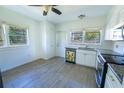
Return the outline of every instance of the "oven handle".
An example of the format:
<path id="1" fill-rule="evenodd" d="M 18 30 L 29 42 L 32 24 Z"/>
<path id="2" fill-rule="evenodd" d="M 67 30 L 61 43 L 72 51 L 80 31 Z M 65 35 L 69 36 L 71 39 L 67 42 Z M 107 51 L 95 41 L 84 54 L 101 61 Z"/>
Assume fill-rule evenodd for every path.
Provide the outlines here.
<path id="1" fill-rule="evenodd" d="M 124 25 L 122 28 L 122 37 L 124 40 Z"/>

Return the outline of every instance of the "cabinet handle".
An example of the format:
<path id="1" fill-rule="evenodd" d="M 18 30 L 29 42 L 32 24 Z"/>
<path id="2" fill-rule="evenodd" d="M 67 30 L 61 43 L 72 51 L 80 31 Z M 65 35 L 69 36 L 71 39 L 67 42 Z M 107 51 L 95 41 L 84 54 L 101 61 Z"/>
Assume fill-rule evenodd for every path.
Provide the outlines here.
<path id="1" fill-rule="evenodd" d="M 114 76 L 110 76 L 111 80 L 114 81 L 116 80 L 112 77 Z"/>
<path id="2" fill-rule="evenodd" d="M 122 27 L 122 37 L 124 40 L 124 27 Z"/>

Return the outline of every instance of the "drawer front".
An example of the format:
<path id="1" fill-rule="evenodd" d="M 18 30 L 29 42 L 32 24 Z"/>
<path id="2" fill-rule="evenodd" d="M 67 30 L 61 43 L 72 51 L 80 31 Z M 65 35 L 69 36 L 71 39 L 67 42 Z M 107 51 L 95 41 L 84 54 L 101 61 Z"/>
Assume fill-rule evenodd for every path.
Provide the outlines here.
<path id="1" fill-rule="evenodd" d="M 97 52 L 93 51 L 81 50 L 77 50 L 78 53 L 88 54 L 92 54 L 96 55 L 96 53 Z"/>
<path id="2" fill-rule="evenodd" d="M 109 67 L 108 71 L 107 76 L 109 80 L 112 87 L 115 88 L 121 88 L 123 86 L 121 84 L 115 75 Z"/>

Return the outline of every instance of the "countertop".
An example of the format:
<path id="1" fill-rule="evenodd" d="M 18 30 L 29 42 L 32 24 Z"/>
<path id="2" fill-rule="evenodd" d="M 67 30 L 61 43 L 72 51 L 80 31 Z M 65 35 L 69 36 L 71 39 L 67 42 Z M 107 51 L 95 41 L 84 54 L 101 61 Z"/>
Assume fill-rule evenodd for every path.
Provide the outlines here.
<path id="1" fill-rule="evenodd" d="M 116 56 L 120 56 L 124 57 L 124 55 L 118 53 L 111 50 L 105 49 L 98 49 L 97 51 L 101 53 L 103 55 L 109 55 Z"/>
<path id="2" fill-rule="evenodd" d="M 117 56 L 124 57 L 124 55 L 118 53 L 111 50 L 105 49 L 92 48 L 88 48 L 78 47 L 79 48 L 75 47 L 64 47 L 67 48 L 76 49 L 77 51 L 77 49 L 81 50 L 85 50 L 94 51 L 100 52 L 100 54 L 104 55 L 108 55 Z"/>

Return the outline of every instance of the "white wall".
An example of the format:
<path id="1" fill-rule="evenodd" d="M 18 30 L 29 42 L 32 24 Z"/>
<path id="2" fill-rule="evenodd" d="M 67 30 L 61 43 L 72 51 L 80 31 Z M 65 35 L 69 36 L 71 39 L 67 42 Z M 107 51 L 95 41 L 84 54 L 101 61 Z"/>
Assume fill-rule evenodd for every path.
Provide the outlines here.
<path id="1" fill-rule="evenodd" d="M 82 20 L 81 20 L 77 18 L 77 20 L 68 22 L 61 23 L 56 26 L 57 30 L 62 31 L 69 31 L 75 29 L 81 29 L 82 31 L 83 28 L 92 27 L 103 27 L 106 17 L 104 16 L 100 17 L 96 17 L 90 18 L 85 18 Z"/>
<path id="2" fill-rule="evenodd" d="M 41 36 L 40 41 L 40 50 L 42 51 L 41 54 L 41 58 L 45 59 L 49 59 L 55 56 L 55 52 L 56 46 L 55 47 L 56 43 L 56 39 L 55 35 L 56 35 L 55 25 L 53 23 L 46 21 L 44 21 L 40 23 L 40 28 L 41 26 L 40 31 Z"/>
<path id="3" fill-rule="evenodd" d="M 117 24 L 122 21 L 124 21 L 124 13 L 123 11 L 123 13 L 121 13 L 122 9 L 124 11 L 124 8 L 124 6 L 118 5 L 120 6 L 114 6 L 111 10 L 108 16 L 106 24 L 107 26 L 107 28 L 111 28 Z M 122 41 L 113 41 L 113 47 L 112 45 L 113 51 L 115 51 L 119 53 L 124 54 L 124 40 Z M 106 32 L 106 34 L 107 34 L 107 33 Z"/>
<path id="4" fill-rule="evenodd" d="M 56 25 L 56 31 L 57 31 L 61 32 L 57 34 L 59 35 L 55 37 L 57 37 L 58 38 L 56 42 L 57 42 L 56 45 L 56 56 L 58 55 L 64 57 L 64 54 L 65 48 L 63 48 L 67 46 L 72 47 L 81 47 L 84 45 L 70 45 L 68 42 L 68 36 L 69 32 L 76 30 L 78 31 L 82 31 L 84 27 L 85 28 L 91 28 L 89 27 L 93 28 L 91 27 L 101 28 L 103 32 L 102 33 L 102 41 L 101 46 L 91 45 L 88 46 L 91 47 L 96 48 L 111 49 L 112 45 L 112 42 L 110 41 L 105 41 L 104 38 L 104 32 L 105 34 L 104 30 L 104 26 L 106 21 L 106 17 L 108 16 L 102 16 L 100 17 L 92 18 L 88 18 L 81 20 L 83 21 L 79 20 L 69 22 L 61 23 Z M 63 34 L 61 35 L 58 34 Z"/>
<path id="5" fill-rule="evenodd" d="M 124 41 L 115 41 L 113 45 L 113 50 L 121 54 L 124 54 Z"/>
<path id="6" fill-rule="evenodd" d="M 39 33 L 39 22 L 33 20 L 27 17 L 20 14 L 14 12 L 10 10 L 6 9 L 1 6 L 0 7 L 0 21 L 4 21 L 4 22 L 17 25 L 27 27 L 29 27 L 29 33 L 30 45 L 28 46 L 21 47 L 5 48 L 1 48 L 0 51 L 0 67 L 2 70 L 3 71 L 7 70 L 20 65 L 24 64 L 28 62 L 30 62 L 39 58 L 40 58 L 40 54 L 39 49 L 40 49 L 39 44 L 39 38 L 38 38 L 40 34 Z"/>

